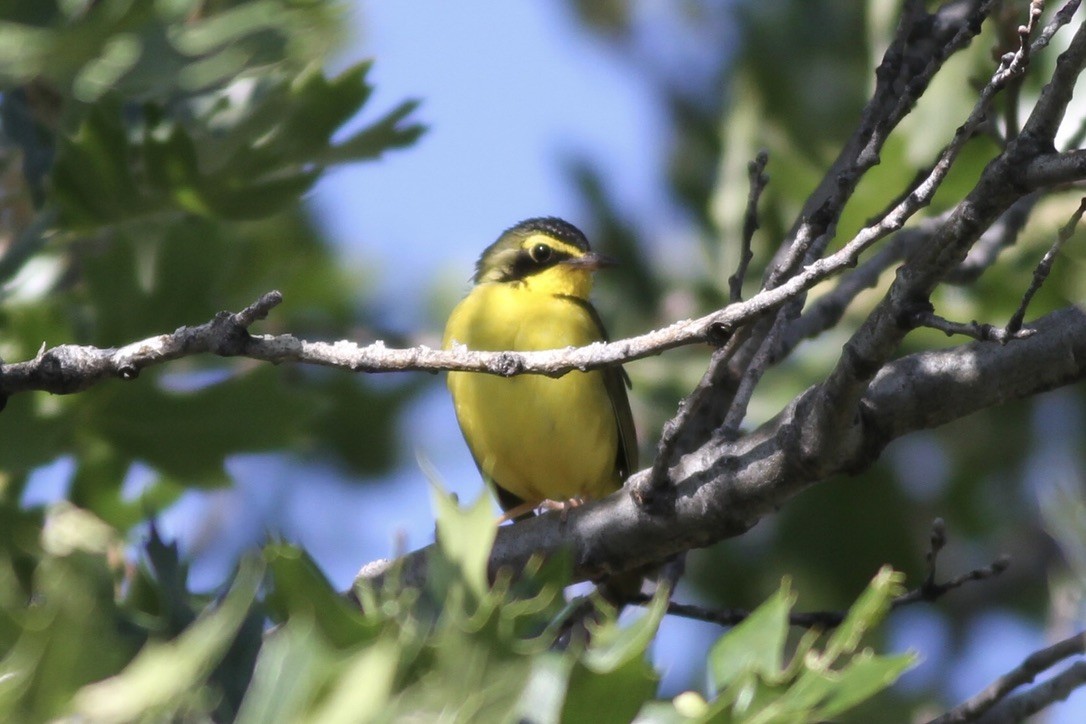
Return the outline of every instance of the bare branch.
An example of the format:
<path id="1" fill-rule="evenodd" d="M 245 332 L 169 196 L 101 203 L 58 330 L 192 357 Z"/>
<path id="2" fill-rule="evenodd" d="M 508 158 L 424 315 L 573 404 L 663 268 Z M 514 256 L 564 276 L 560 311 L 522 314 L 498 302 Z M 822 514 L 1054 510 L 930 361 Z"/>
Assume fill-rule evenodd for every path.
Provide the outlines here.
<path id="1" fill-rule="evenodd" d="M 730 301 L 734 303 L 742 300 L 742 288 L 748 267 L 753 258 L 752 245 L 753 236 L 759 227 L 758 218 L 758 202 L 769 180 L 764 172 L 768 161 L 768 151 L 762 150 L 757 155 L 748 165 L 749 193 L 744 218 L 741 253 L 738 267 L 734 275 L 729 278 Z"/>
<path id="2" fill-rule="evenodd" d="M 988 0 L 964 0 L 946 3 L 931 15 L 927 13 L 922 2 L 912 0 L 905 4 L 897 30 L 876 72 L 876 86 L 872 98 L 864 108 L 859 126 L 802 209 L 799 220 L 784 242 L 767 280 L 767 286 L 773 286 L 801 265 L 810 252 L 817 257 L 827 243 L 844 207 L 864 174 L 879 162 L 879 154 L 890 133 L 912 108 L 947 59 L 970 42 L 980 32 L 983 21 L 991 11 L 993 3 Z"/>
<path id="3" fill-rule="evenodd" d="M 942 331 L 948 336 L 960 335 L 967 336 L 980 341 L 1006 343 L 1014 339 L 1022 339 L 1031 335 L 1032 331 L 1019 329 L 1013 330 L 997 327 L 987 323 L 981 323 L 975 320 L 968 323 L 953 322 L 930 312 L 916 315 L 915 323 L 916 327 L 926 327 Z"/>
<path id="4" fill-rule="evenodd" d="M 1001 574 L 1010 564 L 1004 555 L 988 566 L 973 570 L 940 584 L 935 582 L 935 562 L 939 552 L 946 545 L 945 526 L 941 518 L 933 522 L 930 548 L 927 554 L 928 572 L 922 585 L 892 600 L 890 608 L 895 609 L 920 602 L 932 603 L 953 590 L 969 582 L 984 580 Z M 738 608 L 725 609 L 670 602 L 666 613 L 680 617 L 728 626 L 735 626 L 750 615 L 750 610 Z M 847 615 L 847 611 L 790 612 L 789 619 L 790 625 L 798 627 L 830 629 L 840 625 Z M 632 602 L 643 605 L 651 603 L 652 597 L 643 595 Z"/>
<path id="5" fill-rule="evenodd" d="M 876 72 L 876 93 L 864 109 L 860 126 L 807 201 L 796 226 L 782 244 L 767 274 L 763 290 L 789 286 L 822 261 L 814 262 L 824 251 L 840 214 L 862 176 L 876 163 L 884 141 L 921 95 L 944 61 L 974 38 L 993 3 L 987 0 L 960 0 L 946 3 L 933 14 L 927 14 L 922 3 L 914 0 L 906 5 L 894 38 Z M 798 313 L 806 288 L 789 297 L 795 308 L 786 315 L 762 320 L 750 334 L 746 350 L 733 337 L 728 354 L 715 354 L 697 389 L 683 403 L 677 416 L 665 426 L 652 475 L 634 488 L 638 499 L 648 500 L 668 488 L 664 483 L 672 455 L 705 438 L 698 431 L 714 429 L 728 416 L 741 417 L 733 404 L 747 366 L 761 349 L 771 364 L 781 357 L 773 353 L 773 345 L 764 345 L 767 336 L 781 334 L 778 326 Z M 855 265 L 860 252 L 903 224 L 909 213 L 854 239 L 830 259 L 838 259 L 843 252 Z M 800 271 L 803 261 L 813 262 Z"/>
<path id="6" fill-rule="evenodd" d="M 993 707 L 1019 686 L 1030 683 L 1041 673 L 1067 658 L 1086 652 L 1086 632 L 1080 632 L 1045 649 L 1038 650 L 1025 659 L 1021 664 L 999 678 L 988 687 L 970 699 L 939 717 L 932 720 L 929 724 L 955 724 L 963 722 L 977 721 L 982 715 Z M 1083 676 L 1081 672 L 1075 676 Z"/>
<path id="7" fill-rule="evenodd" d="M 1058 58 L 1052 82 L 1047 85 L 1019 136 L 1009 143 L 1006 150 L 988 165 L 977 184 L 928 244 L 914 252 L 898 273 L 886 296 L 844 347 L 841 358 L 812 403 L 817 416 L 803 432 L 800 448 L 821 450 L 851 444 L 847 434 L 855 419 L 859 402 L 871 378 L 896 351 L 918 313 L 929 309 L 928 297 L 945 276 L 960 263 L 972 245 L 1022 194 L 1018 182 L 1023 164 L 1043 146 L 1049 146 L 1071 96 L 1071 89 L 1086 61 L 1086 26 L 1080 26 L 1066 51 Z M 1004 58 L 967 120 L 941 155 L 930 177 L 918 189 L 925 189 L 940 182 L 971 131 L 985 115 L 995 95 L 1010 79 L 1025 71 L 1025 53 L 1021 48 L 1017 54 Z M 912 196 L 896 211 L 907 212 Z"/>
<path id="8" fill-rule="evenodd" d="M 33 360 L 0 365 L 0 396 L 33 390 L 64 394 L 81 391 L 107 378 L 132 379 L 144 368 L 199 353 L 246 357 L 275 363 L 294 361 L 362 372 L 442 371 L 449 370 L 483 372 L 503 376 L 531 373 L 558 377 L 570 371 L 596 369 L 654 355 L 679 346 L 716 341 L 844 269 L 854 266 L 860 254 L 881 237 L 860 235 L 833 255 L 812 263 L 779 286 L 699 318 L 679 321 L 660 329 L 627 339 L 561 350 L 524 352 L 498 351 L 471 351 L 459 344 L 450 350 L 437 350 L 422 346 L 406 349 L 387 348 L 381 341 L 361 348 L 355 342 L 309 342 L 290 335 L 249 335 L 243 322 L 250 317 L 222 312 L 212 321 L 132 343 L 120 349 L 65 345 L 42 350 Z M 283 299 L 278 292 L 270 292 L 253 306 L 263 309 L 273 308 Z"/>
<path id="9" fill-rule="evenodd" d="M 1067 222 L 1059 231 L 1053 244 L 1041 259 L 1034 271 L 1031 283 L 1025 293 L 1019 306 L 1008 322 L 1006 329 L 1007 334 L 1016 334 L 1021 328 L 1028 307 L 1033 297 L 1043 284 L 1049 275 L 1056 256 L 1062 247 L 1072 236 L 1083 215 L 1086 211 L 1086 197 L 1083 197 L 1079 206 Z"/>
<path id="10" fill-rule="evenodd" d="M 1037 52 L 1047 46 L 1055 34 L 1060 28 L 1069 23 L 1080 4 L 1082 0 L 1069 0 L 1055 13 L 1053 17 L 1033 42 L 1031 52 Z"/>
<path id="11" fill-rule="evenodd" d="M 1024 171 L 1024 178 L 1026 186 L 1031 189 L 1040 189 L 1080 181 L 1086 178 L 1086 149 L 1075 149 L 1063 152 L 1040 155 L 1029 162 Z"/>
<path id="12" fill-rule="evenodd" d="M 1059 701 L 1065 700 L 1072 692 L 1086 684 L 1086 661 L 1079 660 L 1060 673 L 1022 693 L 1006 699 L 1000 704 L 990 710 L 978 720 L 984 724 L 1015 724 Z"/>

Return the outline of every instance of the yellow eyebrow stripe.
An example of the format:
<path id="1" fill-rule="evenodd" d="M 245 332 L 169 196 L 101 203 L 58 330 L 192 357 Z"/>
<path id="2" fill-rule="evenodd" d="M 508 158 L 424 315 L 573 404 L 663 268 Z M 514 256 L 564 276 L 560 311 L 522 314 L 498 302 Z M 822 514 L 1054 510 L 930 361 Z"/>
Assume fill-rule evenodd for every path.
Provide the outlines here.
<path id="1" fill-rule="evenodd" d="M 584 254 L 583 250 L 546 234 L 538 233 L 531 235 L 524 240 L 521 245 L 522 249 L 528 250 L 537 244 L 542 243 L 546 244 L 556 251 L 574 257 L 579 257 Z"/>

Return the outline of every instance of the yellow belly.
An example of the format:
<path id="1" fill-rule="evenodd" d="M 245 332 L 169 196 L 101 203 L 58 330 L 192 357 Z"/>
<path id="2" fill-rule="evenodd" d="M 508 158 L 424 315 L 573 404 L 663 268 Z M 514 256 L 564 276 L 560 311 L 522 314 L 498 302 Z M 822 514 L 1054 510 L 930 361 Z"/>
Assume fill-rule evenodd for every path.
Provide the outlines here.
<path id="1" fill-rule="evenodd" d="M 502 378 L 488 374 L 452 372 L 447 377 L 461 429 L 484 476 L 524 501 L 536 503 L 544 499 L 563 500 L 578 496 L 600 498 L 621 486 L 615 468 L 618 440 L 616 418 L 600 371 L 572 372 L 557 379 L 534 375 Z M 473 349 L 526 351 L 584 345 L 599 339 L 598 329 L 586 310 L 571 301 L 505 284 L 478 285 L 450 316 L 444 345 L 459 342 Z"/>

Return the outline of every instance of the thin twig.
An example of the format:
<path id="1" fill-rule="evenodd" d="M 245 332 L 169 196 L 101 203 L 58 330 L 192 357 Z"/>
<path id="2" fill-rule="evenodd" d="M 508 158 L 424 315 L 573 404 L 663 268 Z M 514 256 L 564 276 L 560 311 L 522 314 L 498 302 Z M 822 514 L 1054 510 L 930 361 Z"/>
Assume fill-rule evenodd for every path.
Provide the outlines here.
<path id="1" fill-rule="evenodd" d="M 753 236 L 759 227 L 758 216 L 758 202 L 770 179 L 764 173 L 768 160 L 768 152 L 762 149 L 748 165 L 749 190 L 743 225 L 741 253 L 736 272 L 729 278 L 730 302 L 738 302 L 742 300 L 742 288 L 749 265 L 753 258 L 752 245 Z"/>
<path id="2" fill-rule="evenodd" d="M 1033 330 L 1010 330 L 974 320 L 968 323 L 953 322 L 930 312 L 926 312 L 915 317 L 915 326 L 932 328 L 944 332 L 947 336 L 960 335 L 970 337 L 979 341 L 994 342 L 1004 344 L 1014 339 L 1023 339 L 1033 335 Z"/>
<path id="3" fill-rule="evenodd" d="M 788 313 L 790 306 L 786 306 L 777 311 L 777 317 L 762 341 L 751 361 L 747 364 L 740 379 L 739 385 L 726 414 L 725 418 L 716 435 L 724 439 L 735 439 L 748 410 L 749 403 L 759 382 L 774 361 L 774 353 L 779 345 L 779 340 L 785 323 L 781 317 Z"/>
<path id="4" fill-rule="evenodd" d="M 707 400 L 722 393 L 712 376 L 712 371 L 722 368 L 712 362 L 696 387 L 679 404 L 675 415 L 663 425 L 650 474 L 639 484 L 631 486 L 631 495 L 642 505 L 666 507 L 670 500 L 669 494 L 671 483 L 668 472 L 678 453 L 683 439 L 691 435 L 692 421 L 701 414 L 703 406 Z M 713 361 L 730 359 L 741 347 L 746 335 L 741 330 L 713 353 Z M 699 431 L 703 439 L 708 437 L 709 431 Z"/>
<path id="5" fill-rule="evenodd" d="M 935 582 L 937 557 L 946 544 L 946 529 L 944 519 L 938 518 L 932 522 L 929 547 L 926 557 L 927 571 L 922 585 L 894 598 L 890 605 L 892 610 L 920 602 L 933 603 L 948 593 L 970 582 L 985 580 L 1000 575 L 1009 567 L 1009 557 L 1001 556 L 987 566 L 971 570 L 942 583 Z M 667 612 L 672 615 L 727 626 L 735 626 L 750 615 L 750 610 L 739 608 L 722 609 L 670 602 Z M 839 625 L 846 619 L 847 611 L 791 612 L 789 618 L 790 625 L 798 627 L 831 629 Z M 634 603 L 647 604 L 652 598 L 643 594 Z"/>
<path id="6" fill-rule="evenodd" d="M 929 724 L 955 724 L 974 721 L 1006 697 L 1012 691 L 1018 687 L 1031 682 L 1040 674 L 1064 659 L 1086 652 L 1086 632 L 1080 632 L 1051 646 L 1034 652 L 1016 667 L 1000 677 L 978 694 L 942 715 L 932 720 Z"/>
<path id="7" fill-rule="evenodd" d="M 294 361 L 370 373 L 449 370 L 481 372 L 498 375 L 537 374 L 557 377 L 574 370 L 597 369 L 647 357 L 681 346 L 729 338 L 736 330 L 845 269 L 855 266 L 861 253 L 900 225 L 931 196 L 917 191 L 915 206 L 908 202 L 872 226 L 865 228 L 834 254 L 814 261 L 773 289 L 765 289 L 745 301 L 729 305 L 697 319 L 677 321 L 665 327 L 627 339 L 558 350 L 522 352 L 502 351 L 472 351 L 459 344 L 448 350 L 437 350 L 424 346 L 402 349 L 389 348 L 381 341 L 362 347 L 346 339 L 333 343 L 303 341 L 291 335 L 249 335 L 238 329 L 236 316 L 224 312 L 210 322 L 141 340 L 120 349 L 67 345 L 44 349 L 32 360 L 0 365 L 0 396 L 33 390 L 63 394 L 81 391 L 108 378 L 132 378 L 144 368 L 199 353 L 213 353 L 222 356 L 242 356 L 275 363 Z M 283 300 L 279 292 L 270 292 L 254 305 L 267 311 Z M 930 185 L 923 190 L 935 193 Z"/>
<path id="8" fill-rule="evenodd" d="M 1043 284 L 1050 273 L 1056 256 L 1061 248 L 1071 237 L 1086 210 L 1086 197 L 1082 198 L 1078 207 L 1066 224 L 1058 231 L 1057 238 L 1038 264 L 1034 271 L 1031 283 L 1025 293 L 1019 306 L 1006 325 L 1006 333 L 1011 334 L 1017 334 L 1021 329 L 1027 309 L 1033 297 Z"/>
<path id="9" fill-rule="evenodd" d="M 1024 62 L 1028 63 L 1030 55 L 1033 49 L 1030 38 L 1043 11 L 1045 3 L 1044 0 L 1031 0 L 1027 21 L 1024 25 L 1020 25 L 1017 29 Z M 1040 45 L 1038 49 L 1043 48 L 1045 45 Z"/>
<path id="10" fill-rule="evenodd" d="M 1035 53 L 1046 47 L 1050 42 L 1052 38 L 1059 29 L 1070 22 L 1078 8 L 1082 0 L 1068 0 L 1054 15 L 1048 24 L 1041 31 L 1031 45 L 1031 52 Z"/>
<path id="11" fill-rule="evenodd" d="M 1086 661 L 1078 660 L 1060 673 L 1020 694 L 1006 698 L 1003 702 L 986 712 L 978 721 L 982 724 L 1015 724 L 1059 701 L 1065 700 L 1072 692 L 1086 684 Z"/>

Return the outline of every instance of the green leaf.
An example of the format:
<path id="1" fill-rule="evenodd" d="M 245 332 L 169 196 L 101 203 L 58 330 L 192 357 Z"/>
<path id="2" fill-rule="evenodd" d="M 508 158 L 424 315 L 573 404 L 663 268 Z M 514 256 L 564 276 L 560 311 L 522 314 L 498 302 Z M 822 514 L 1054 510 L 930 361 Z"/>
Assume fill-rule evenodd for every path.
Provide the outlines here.
<path id="1" fill-rule="evenodd" d="M 299 616 L 310 618 L 315 622 L 317 629 L 334 648 L 343 649 L 356 646 L 373 640 L 382 628 L 377 622 L 369 619 L 355 606 L 334 590 L 310 556 L 298 547 L 280 543 L 265 545 L 264 554 L 270 573 L 271 587 L 266 596 L 266 602 L 280 620 L 289 620 Z"/>
<path id="2" fill-rule="evenodd" d="M 305 712 L 311 708 L 312 702 L 332 679 L 338 669 L 337 664 L 343 655 L 330 650 L 323 636 L 315 635 L 316 622 L 304 617 L 295 617 L 267 637 L 257 659 L 251 683 L 240 706 L 236 720 L 237 724 L 290 724 L 304 720 Z"/>
<path id="3" fill-rule="evenodd" d="M 388 150 L 407 147 L 415 143 L 427 129 L 419 123 L 402 124 L 417 108 L 420 102 L 411 100 L 401 103 L 379 119 L 342 142 L 324 149 L 319 158 L 320 162 L 326 165 L 377 158 Z"/>
<path id="4" fill-rule="evenodd" d="M 220 108 L 213 104 L 183 115 L 156 103 L 146 102 L 139 111 L 122 105 L 117 94 L 96 93 L 75 134 L 61 138 L 53 171 L 51 191 L 64 225 L 80 230 L 180 212 L 223 219 L 240 220 L 263 218 L 296 204 L 328 165 L 373 158 L 385 150 L 411 145 L 421 133 L 421 126 L 405 122 L 417 105 L 411 101 L 400 105 L 341 145 L 332 147 L 332 136 L 359 111 L 372 89 L 364 80 L 370 64 L 362 62 L 331 80 L 315 69 L 294 78 L 268 74 L 244 102 L 224 96 Z M 106 63 L 91 75 L 104 90 L 110 84 L 98 74 L 120 70 L 118 63 Z M 134 47 L 118 41 L 116 47 Z"/>
<path id="5" fill-rule="evenodd" d="M 174 640 L 166 643 L 150 642 L 121 673 L 82 688 L 73 699 L 74 713 L 95 721 L 123 721 L 137 719 L 153 711 L 169 712 L 208 679 L 216 666 L 222 659 L 247 618 L 262 579 L 263 568 L 257 559 L 250 558 L 243 561 L 230 591 L 219 606 L 204 615 Z"/>
<path id="6" fill-rule="evenodd" d="M 28 472 L 55 459 L 61 451 L 71 449 L 74 430 L 73 420 L 64 413 L 67 405 L 42 393 L 30 393 L 13 396 L 9 399 L 0 418 L 0 468 L 11 473 Z"/>
<path id="7" fill-rule="evenodd" d="M 789 614 L 795 601 L 795 596 L 790 590 L 789 580 L 784 579 L 778 591 L 730 631 L 720 638 L 710 651 L 708 659 L 710 683 L 713 691 L 720 692 L 733 685 L 752 676 L 761 676 L 770 681 L 776 680 L 780 675 L 783 665 L 783 649 L 786 642 L 789 626 Z"/>
<path id="8" fill-rule="evenodd" d="M 50 196 L 57 205 L 60 223 L 74 229 L 90 228 L 103 223 L 120 221 L 140 213 L 148 204 L 133 175 L 132 166 L 132 150 L 121 117 L 120 104 L 116 98 L 110 97 L 91 107 L 73 135 L 60 137 L 49 188 Z"/>
<path id="9" fill-rule="evenodd" d="M 285 63 L 295 67 L 321 62 L 340 36 L 343 25 L 337 3 L 282 0 L 250 0 L 210 5 L 189 0 L 148 1 L 103 0 L 93 3 L 61 3 L 69 12 L 60 11 L 51 3 L 3 3 L 0 12 L 0 82 L 8 88 L 41 78 L 82 102 L 91 102 L 113 91 L 136 97 L 170 98 L 220 87 L 247 73 Z M 33 14 L 19 5 L 40 8 Z"/>
<path id="10" fill-rule="evenodd" d="M 437 542 L 444 557 L 456 567 L 462 580 L 472 594 L 479 600 L 483 599 L 489 589 L 487 566 L 491 549 L 497 533 L 497 525 L 490 500 L 484 490 L 469 508 L 461 508 L 455 497 L 444 492 L 433 468 L 427 464 L 427 471 L 431 483 L 432 499 L 436 512 Z"/>
<path id="11" fill-rule="evenodd" d="M 629 722 L 655 691 L 659 678 L 648 659 L 647 651 L 658 630 L 659 624 L 666 612 L 668 599 L 666 587 L 661 586 L 641 617 L 627 626 L 620 627 L 613 617 L 606 620 L 595 629 L 589 646 L 574 664 L 568 678 L 568 683 L 560 719 L 564 722 Z"/>
<path id="12" fill-rule="evenodd" d="M 143 638 L 113 601 L 119 571 L 109 565 L 110 556 L 120 561 L 118 534 L 89 514 L 67 505 L 55 509 L 55 516 L 42 533 L 43 545 L 55 554 L 42 556 L 33 570 L 32 594 L 16 612 L 17 641 L 4 651 L 0 664 L 0 719 L 18 721 L 49 721 L 63 714 L 72 695 L 79 687 L 113 674 L 128 661 Z"/>
<path id="13" fill-rule="evenodd" d="M 575 664 L 569 676 L 569 681 L 560 721 L 565 722 L 612 722 L 619 723 L 631 721 L 645 702 L 653 696 L 660 679 L 643 651 L 639 657 L 630 659 L 604 672 L 590 668 L 580 661 Z"/>
<path id="14" fill-rule="evenodd" d="M 853 653 L 859 645 L 862 638 L 868 631 L 882 621 L 889 610 L 893 598 L 904 593 L 904 574 L 885 565 L 876 575 L 857 601 L 851 606 L 845 620 L 831 633 L 820 660 L 825 667 L 831 666 L 841 655 Z"/>
<path id="15" fill-rule="evenodd" d="M 342 673 L 338 676 L 325 696 L 313 706 L 309 713 L 312 721 L 325 722 L 340 722 L 371 721 L 380 719 L 380 715 L 387 712 L 393 690 L 399 662 L 400 648 L 392 637 L 382 637 L 359 651 L 344 665 Z"/>
<path id="16" fill-rule="evenodd" d="M 875 656 L 869 651 L 857 655 L 844 670 L 837 673 L 835 685 L 824 703 L 817 708 L 817 719 L 829 720 L 837 717 L 892 685 L 905 672 L 914 666 L 918 660 L 915 654 L 909 653 L 892 656 Z"/>
<path id="17" fill-rule="evenodd" d="M 643 614 L 630 624 L 621 626 L 612 618 L 593 633 L 593 638 L 584 655 L 584 665 L 597 672 L 604 673 L 615 670 L 626 665 L 632 661 L 641 660 L 656 634 L 667 609 L 668 598 L 666 586 L 660 586 L 653 599 L 645 609 Z"/>

